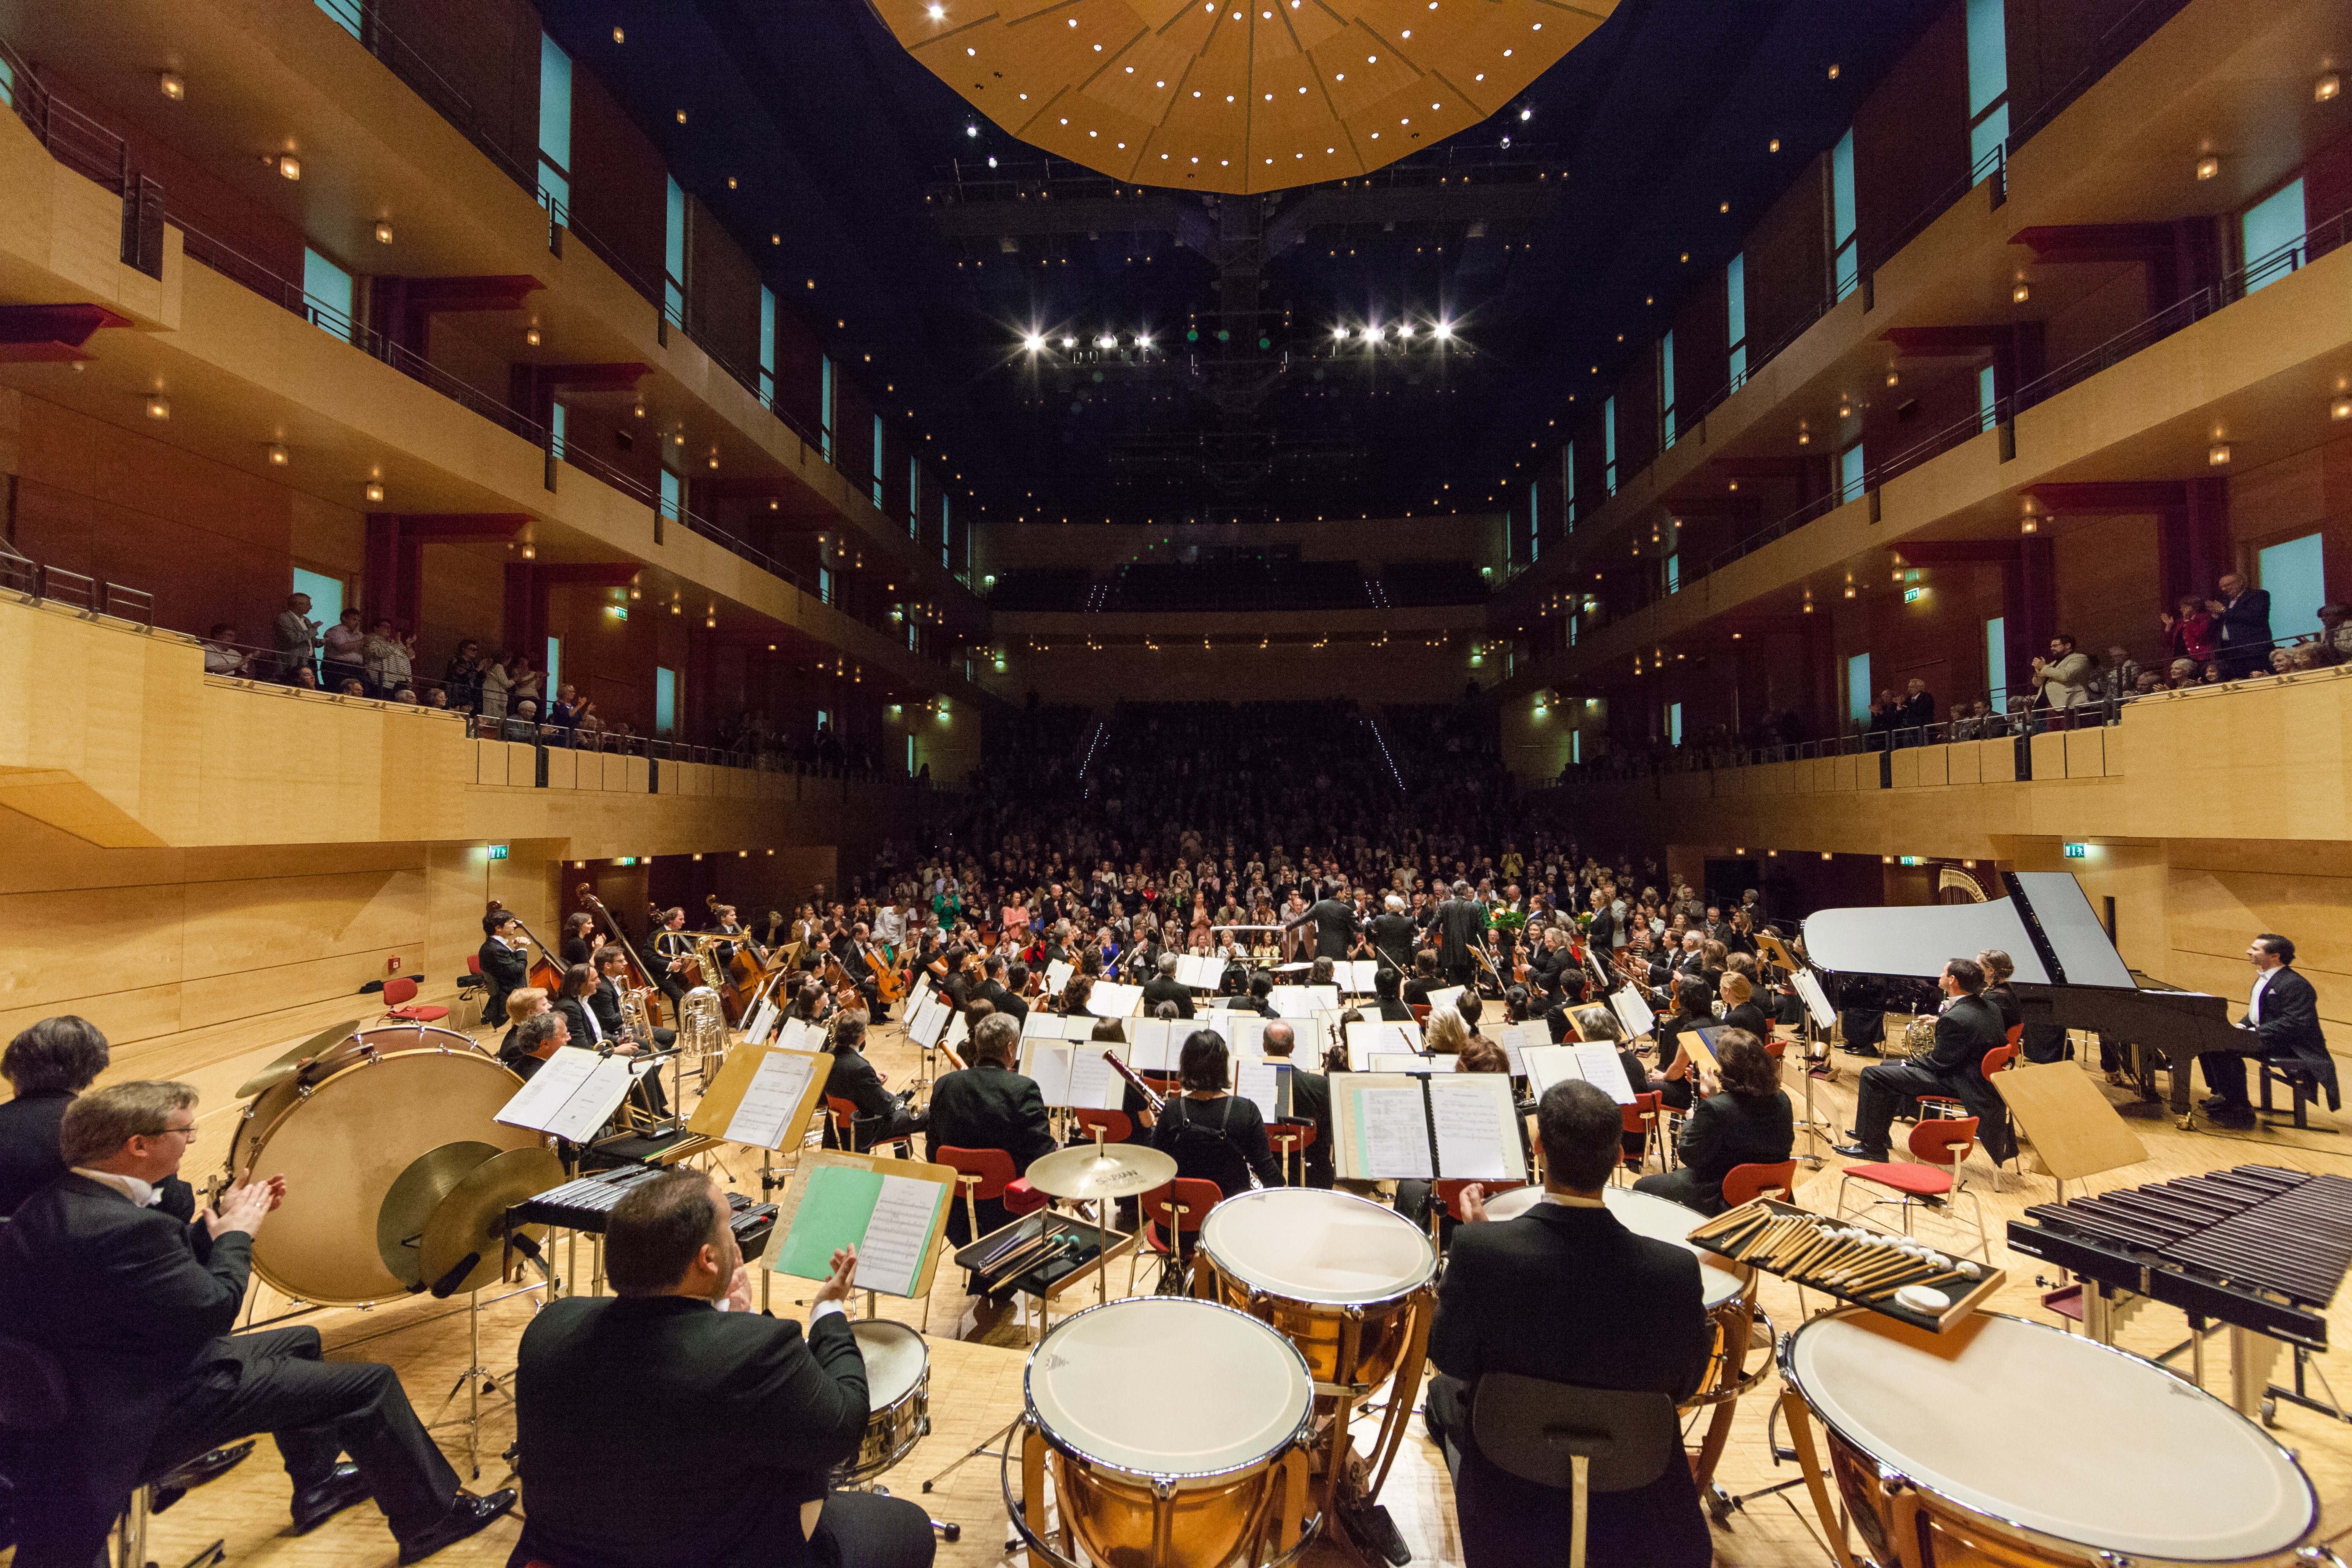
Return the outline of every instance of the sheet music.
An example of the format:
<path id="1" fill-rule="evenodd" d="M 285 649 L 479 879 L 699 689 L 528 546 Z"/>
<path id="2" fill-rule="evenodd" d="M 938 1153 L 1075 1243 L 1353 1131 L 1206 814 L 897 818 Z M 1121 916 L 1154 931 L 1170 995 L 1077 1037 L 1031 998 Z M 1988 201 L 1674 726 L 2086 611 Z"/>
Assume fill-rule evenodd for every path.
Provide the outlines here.
<path id="1" fill-rule="evenodd" d="M 1181 1039 L 1173 1035 L 1178 1020 L 1138 1019 L 1132 1026 L 1134 1038 L 1129 1065 L 1139 1072 L 1166 1072 L 1175 1070 L 1175 1053 Z"/>
<path id="2" fill-rule="evenodd" d="M 1373 1072 L 1426 1074 L 1451 1073 L 1458 1070 L 1458 1061 L 1454 1057 L 1381 1052 L 1370 1055 L 1368 1070 Z"/>
<path id="3" fill-rule="evenodd" d="M 1339 1010 L 1341 1006 L 1339 987 L 1336 984 L 1308 985 L 1305 988 L 1313 1001 L 1314 1007 L 1318 1010 Z"/>
<path id="4" fill-rule="evenodd" d="M 1622 1056 L 1612 1046 L 1602 1044 L 1581 1044 L 1569 1047 L 1584 1079 L 1610 1094 L 1621 1106 L 1633 1103 L 1636 1095 L 1625 1071 Z"/>
<path id="5" fill-rule="evenodd" d="M 1060 1038 L 1075 1042 L 1091 1041 L 1094 1037 L 1094 1029 L 1097 1021 L 1087 1014 L 1072 1016 L 1064 1016 L 1059 1021 L 1061 1025 Z"/>
<path id="6" fill-rule="evenodd" d="M 1106 1050 L 1118 1048 L 1089 1043 L 1072 1047 L 1073 1057 L 1069 1079 L 1069 1106 L 1083 1109 L 1118 1110 L 1123 1105 L 1124 1082 L 1114 1075 L 1105 1057 Z"/>
<path id="7" fill-rule="evenodd" d="M 815 1064 L 810 1058 L 780 1051 L 770 1051 L 755 1071 L 723 1135 L 729 1141 L 770 1150 L 780 1149 L 787 1134 L 789 1121 L 803 1097 Z"/>
<path id="8" fill-rule="evenodd" d="M 1496 1110 L 1497 1100 L 1492 1093 L 1471 1084 L 1439 1084 L 1433 1081 L 1427 1085 L 1438 1167 L 1447 1178 L 1500 1178 L 1507 1174 Z"/>
<path id="9" fill-rule="evenodd" d="M 929 1048 L 936 1046 L 948 1021 L 949 1009 L 935 996 L 928 998 L 910 1018 L 907 1026 L 907 1035 L 919 1047 Z"/>
<path id="10" fill-rule="evenodd" d="M 1340 989 L 1351 994 L 1370 994 L 1375 990 L 1379 963 L 1378 960 L 1357 960 L 1335 963 L 1335 977 L 1339 983 Z"/>
<path id="11" fill-rule="evenodd" d="M 1271 989 L 1268 999 L 1278 1016 L 1286 1019 L 1310 1018 L 1318 1009 L 1310 988 L 1303 985 L 1277 984 Z"/>
<path id="12" fill-rule="evenodd" d="M 1423 1096 L 1419 1088 L 1360 1089 L 1357 1092 L 1357 1126 L 1363 1169 L 1376 1179 L 1430 1179 L 1434 1175 Z"/>
<path id="13" fill-rule="evenodd" d="M 1262 1053 L 1265 1025 L 1269 1021 L 1257 1014 L 1236 1014 L 1232 1016 L 1232 1036 L 1230 1044 L 1236 1052 L 1251 1057 Z"/>
<path id="14" fill-rule="evenodd" d="M 1506 1052 L 1513 1077 L 1527 1077 L 1524 1053 L 1527 1047 L 1547 1046 L 1551 1043 L 1549 1027 L 1546 1024 L 1537 1021 L 1503 1026 L 1497 1032 L 1497 1040 Z"/>
<path id="15" fill-rule="evenodd" d="M 1221 984 L 1224 966 L 1223 962 L 1210 954 L 1188 954 L 1178 955 L 1176 978 L 1181 984 L 1192 988 L 1213 990 Z"/>
<path id="16" fill-rule="evenodd" d="M 1375 1053 L 1382 1049 L 1386 1042 L 1381 1033 L 1386 1026 L 1366 1022 L 1346 1025 L 1345 1038 L 1351 1072 L 1371 1072 L 1370 1062 Z"/>
<path id="17" fill-rule="evenodd" d="M 1433 1010 L 1454 1005 L 1467 987 L 1461 985 L 1454 985 L 1432 991 L 1427 994 L 1427 1003 Z"/>
<path id="18" fill-rule="evenodd" d="M 1024 1072 L 1037 1084 L 1044 1104 L 1054 1107 L 1065 1107 L 1072 1104 L 1069 1098 L 1073 1054 L 1078 1048 L 1073 1045 L 1035 1043 L 1029 1047 L 1024 1066 Z"/>
<path id="19" fill-rule="evenodd" d="M 1796 969 L 1791 972 L 1792 984 L 1816 1023 L 1823 1029 L 1833 1028 L 1836 1023 L 1836 1014 L 1825 994 L 1816 974 L 1807 969 Z"/>
<path id="20" fill-rule="evenodd" d="M 1134 1014 L 1142 1000 L 1142 986 L 1099 981 L 1093 988 L 1088 998 L 1088 1011 L 1097 1017 L 1124 1017 Z"/>
<path id="21" fill-rule="evenodd" d="M 745 1026 L 741 1043 L 755 1046 L 764 1044 L 770 1032 L 782 1016 L 771 998 L 763 996 L 757 1004 Z"/>
<path id="22" fill-rule="evenodd" d="M 613 1114 L 633 1081 L 631 1071 L 632 1058 L 616 1056 L 600 1058 L 594 1051 L 566 1046 L 546 1062 L 515 1099 L 493 1119 L 509 1124 L 525 1126 L 575 1142 L 589 1142 Z M 556 1077 L 542 1097 L 524 1103 L 552 1073 Z M 564 1061 L 568 1056 L 585 1060 Z"/>
<path id="23" fill-rule="evenodd" d="M 1292 1069 L 1289 1064 L 1256 1059 L 1236 1061 L 1234 1065 L 1234 1093 L 1256 1104 L 1265 1121 L 1269 1124 L 1283 1119 L 1288 1112 L 1288 1075 Z"/>
<path id="24" fill-rule="evenodd" d="M 1062 960 L 1054 960 L 1047 963 L 1045 988 L 1046 994 L 1058 995 L 1076 972 L 1072 963 Z"/>
<path id="25" fill-rule="evenodd" d="M 1636 1037 L 1651 1033 L 1655 1024 L 1654 1015 L 1641 995 L 1629 984 L 1610 994 L 1610 1003 L 1629 1035 Z"/>
<path id="26" fill-rule="evenodd" d="M 776 1043 L 784 1048 L 810 1051 L 823 1051 L 825 1047 L 825 1035 L 823 1027 L 806 1020 L 792 1019 L 786 1021 Z"/>
<path id="27" fill-rule="evenodd" d="M 1383 1030 L 1394 1032 L 1394 1037 L 1402 1042 L 1404 1048 L 1419 1051 L 1424 1044 L 1423 1026 L 1416 1020 L 1408 1018 L 1402 1020 L 1381 1020 L 1379 1026 Z"/>
<path id="28" fill-rule="evenodd" d="M 969 1034 L 969 1025 L 964 1012 L 959 1009 L 952 1011 L 946 1034 L 940 1044 L 946 1049 L 961 1057 Z"/>
<path id="29" fill-rule="evenodd" d="M 548 1122 L 589 1079 L 599 1060 L 596 1052 L 583 1047 L 565 1046 L 546 1059 L 521 1089 L 493 1118 L 502 1123 L 540 1131 L 551 1131 Z"/>
<path id="30" fill-rule="evenodd" d="M 1022 1038 L 1026 1039 L 1063 1039 L 1063 1025 L 1065 1021 L 1061 1016 L 1033 1007 L 1023 1021 Z"/>
<path id="31" fill-rule="evenodd" d="M 945 1189 L 939 1184 L 902 1176 L 884 1175 L 860 1247 L 856 1283 L 861 1287 L 901 1298 L 910 1296 L 919 1273 Z"/>

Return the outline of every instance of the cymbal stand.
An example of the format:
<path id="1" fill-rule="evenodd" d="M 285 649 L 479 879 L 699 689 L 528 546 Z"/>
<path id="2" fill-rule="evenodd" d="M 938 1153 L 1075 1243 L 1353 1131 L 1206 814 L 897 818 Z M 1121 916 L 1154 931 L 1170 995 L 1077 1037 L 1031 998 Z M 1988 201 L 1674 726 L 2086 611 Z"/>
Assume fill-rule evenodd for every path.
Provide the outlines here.
<path id="1" fill-rule="evenodd" d="M 504 1401 L 511 1408 L 515 1403 L 509 1374 L 498 1372 L 483 1363 L 479 1330 L 481 1294 L 478 1288 L 467 1292 L 468 1364 L 452 1384 L 440 1406 L 446 1410 L 462 1388 L 468 1396 L 468 1412 L 463 1417 L 449 1417 L 427 1425 L 427 1432 L 463 1426 L 467 1435 L 467 1451 L 472 1479 L 480 1479 L 479 1430 L 482 1415 L 482 1397 L 486 1393 Z M 528 1284 L 490 1299 L 494 1303 L 545 1288 L 546 1280 Z M 544 1275 L 547 1271 L 543 1263 L 535 1258 Z"/>

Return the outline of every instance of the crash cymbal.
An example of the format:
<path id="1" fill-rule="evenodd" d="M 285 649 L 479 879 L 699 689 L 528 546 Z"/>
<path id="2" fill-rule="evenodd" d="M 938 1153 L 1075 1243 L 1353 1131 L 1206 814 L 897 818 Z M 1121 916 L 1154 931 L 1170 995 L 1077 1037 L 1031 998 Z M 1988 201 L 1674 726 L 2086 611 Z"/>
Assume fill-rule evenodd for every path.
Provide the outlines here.
<path id="1" fill-rule="evenodd" d="M 478 1164 L 437 1205 L 425 1227 L 421 1258 L 422 1284 L 444 1296 L 478 1289 L 497 1278 L 503 1260 L 507 1211 L 528 1198 L 562 1184 L 566 1176 L 560 1158 L 544 1147 L 509 1150 Z M 517 1233 L 539 1239 L 546 1233 L 543 1226 L 517 1226 Z M 454 1279 L 450 1279 L 471 1255 L 477 1260 Z"/>
<path id="2" fill-rule="evenodd" d="M 1034 1162 L 1024 1174 L 1033 1187 L 1055 1196 L 1076 1200 L 1131 1196 L 1165 1184 L 1176 1177 L 1177 1163 L 1171 1156 L 1140 1144 L 1113 1143 L 1099 1146 L 1087 1144 L 1059 1151 Z"/>
<path id="3" fill-rule="evenodd" d="M 248 1079 L 235 1091 L 237 1099 L 247 1099 L 261 1093 L 336 1048 L 360 1031 L 361 1022 L 355 1019 L 334 1026 L 282 1054 Z"/>
<path id="4" fill-rule="evenodd" d="M 394 1278 L 413 1291 L 427 1279 L 422 1273 L 419 1248 L 427 1223 L 440 1204 L 476 1167 L 500 1152 L 495 1144 L 473 1141 L 457 1141 L 437 1145 L 413 1159 L 394 1179 L 379 1205 L 376 1218 L 376 1240 L 379 1258 Z"/>

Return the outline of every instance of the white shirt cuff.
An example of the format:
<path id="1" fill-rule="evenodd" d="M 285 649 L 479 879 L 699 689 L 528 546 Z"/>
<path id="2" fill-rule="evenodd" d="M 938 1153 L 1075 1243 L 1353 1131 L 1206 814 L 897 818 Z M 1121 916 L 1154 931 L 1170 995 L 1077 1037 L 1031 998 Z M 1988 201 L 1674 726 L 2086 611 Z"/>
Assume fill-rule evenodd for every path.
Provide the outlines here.
<path id="1" fill-rule="evenodd" d="M 845 1306 L 841 1300 L 829 1300 L 819 1303 L 811 1310 L 808 1321 L 811 1329 L 826 1315 L 845 1314 Z"/>

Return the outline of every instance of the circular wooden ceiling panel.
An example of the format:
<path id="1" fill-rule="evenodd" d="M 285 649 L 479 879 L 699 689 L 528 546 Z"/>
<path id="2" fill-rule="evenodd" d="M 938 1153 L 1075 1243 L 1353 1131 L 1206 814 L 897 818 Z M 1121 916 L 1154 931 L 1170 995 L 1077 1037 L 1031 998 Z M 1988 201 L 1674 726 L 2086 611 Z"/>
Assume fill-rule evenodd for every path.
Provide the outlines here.
<path id="1" fill-rule="evenodd" d="M 878 16 L 912 54 L 997 125 L 1039 148 L 1125 182 L 1226 193 L 1267 192 L 1366 173 L 1476 124 L 1496 111 L 1608 18 L 1618 0 L 871 0 Z"/>

